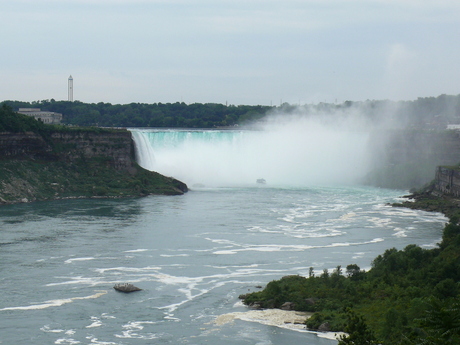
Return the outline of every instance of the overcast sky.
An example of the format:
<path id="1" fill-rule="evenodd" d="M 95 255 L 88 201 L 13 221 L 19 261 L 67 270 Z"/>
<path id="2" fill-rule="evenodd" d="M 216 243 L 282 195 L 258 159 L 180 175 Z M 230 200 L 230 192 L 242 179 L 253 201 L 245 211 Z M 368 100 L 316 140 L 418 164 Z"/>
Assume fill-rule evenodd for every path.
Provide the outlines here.
<path id="1" fill-rule="evenodd" d="M 72 74 L 74 81 L 74 99 L 86 102 L 132 103 L 185 102 L 277 105 L 281 102 L 302 103 L 357 101 L 372 99 L 410 100 L 443 94 L 456 95 L 460 93 L 460 0 L 0 0 L 1 17 L 0 24 L 0 100 L 17 100 L 30 101 L 48 99 L 67 100 L 67 78 Z"/>

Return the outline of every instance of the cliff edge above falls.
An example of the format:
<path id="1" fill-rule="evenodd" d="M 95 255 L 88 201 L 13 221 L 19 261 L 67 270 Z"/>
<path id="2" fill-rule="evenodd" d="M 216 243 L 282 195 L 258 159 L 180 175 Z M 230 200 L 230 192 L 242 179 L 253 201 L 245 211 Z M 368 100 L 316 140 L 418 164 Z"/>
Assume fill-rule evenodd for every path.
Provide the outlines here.
<path id="1" fill-rule="evenodd" d="M 125 130 L 73 129 L 72 130 L 50 131 L 45 133 L 27 132 L 0 132 L 0 203 L 4 204 L 70 198 L 86 198 L 97 197 L 101 198 L 145 196 L 151 194 L 180 195 L 188 190 L 186 185 L 178 180 L 145 170 L 135 162 L 134 145 L 130 132 Z"/>

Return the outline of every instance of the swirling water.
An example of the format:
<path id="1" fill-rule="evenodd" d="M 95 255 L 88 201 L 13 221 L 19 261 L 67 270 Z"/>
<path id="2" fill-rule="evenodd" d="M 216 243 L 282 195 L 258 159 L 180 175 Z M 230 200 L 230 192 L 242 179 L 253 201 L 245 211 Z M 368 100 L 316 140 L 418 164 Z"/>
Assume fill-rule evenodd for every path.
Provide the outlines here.
<path id="1" fill-rule="evenodd" d="M 181 196 L 151 196 L 143 198 L 113 200 L 109 199 L 71 200 L 4 206 L 0 210 L 0 344 L 191 344 L 335 344 L 334 340 L 319 337 L 314 333 L 270 325 L 250 318 L 221 324 L 215 323 L 216 318 L 225 314 L 249 311 L 238 301 L 238 295 L 258 290 L 257 286 L 290 274 L 308 275 L 309 266 L 318 272 L 353 263 L 368 269 L 374 257 L 392 246 L 401 249 L 413 243 L 429 248 L 439 242 L 445 218 L 441 214 L 389 207 L 386 203 L 395 201 L 404 191 L 359 187 L 318 187 L 290 188 L 266 186 L 222 188 L 199 188 Z M 131 282 L 144 290 L 130 294 L 117 293 L 112 287 L 117 282 Z"/>

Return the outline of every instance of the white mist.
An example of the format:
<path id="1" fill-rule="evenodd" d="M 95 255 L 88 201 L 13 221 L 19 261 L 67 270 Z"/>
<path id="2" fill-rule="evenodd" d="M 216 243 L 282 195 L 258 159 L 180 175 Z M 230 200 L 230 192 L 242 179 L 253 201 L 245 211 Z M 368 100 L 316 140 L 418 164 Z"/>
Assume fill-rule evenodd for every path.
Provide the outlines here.
<path id="1" fill-rule="evenodd" d="M 332 185 L 351 184 L 355 183 L 368 172 L 368 156 L 367 149 L 369 132 L 363 129 L 357 122 L 348 120 L 326 123 L 322 120 L 299 116 L 288 115 L 284 118 L 280 116 L 271 118 L 256 130 L 188 131 L 189 135 L 176 135 L 178 131 L 132 130 L 136 146 L 138 163 L 145 168 L 165 175 L 174 177 L 186 183 L 191 187 L 197 183 L 209 187 L 221 187 L 255 185 L 258 178 L 266 179 L 267 185 L 288 186 Z"/>

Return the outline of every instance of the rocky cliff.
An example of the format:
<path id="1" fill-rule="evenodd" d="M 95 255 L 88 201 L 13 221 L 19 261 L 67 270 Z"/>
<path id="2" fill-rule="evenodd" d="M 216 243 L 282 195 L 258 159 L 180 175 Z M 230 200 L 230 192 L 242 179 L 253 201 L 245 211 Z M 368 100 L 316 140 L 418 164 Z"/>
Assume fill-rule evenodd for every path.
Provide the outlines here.
<path id="1" fill-rule="evenodd" d="M 111 166 L 116 169 L 134 172 L 135 161 L 134 160 L 134 145 L 129 131 L 106 131 L 102 132 L 92 131 L 84 131 L 52 132 L 45 136 L 33 132 L 19 133 L 0 133 L 0 157 L 12 159 L 17 158 L 22 159 L 45 160 L 53 161 L 58 160 L 62 160 L 70 163 L 83 159 L 92 159 L 98 157 L 104 157 Z"/>
<path id="2" fill-rule="evenodd" d="M 143 169 L 135 162 L 134 145 L 130 132 L 125 130 L 76 130 L 53 131 L 41 134 L 32 132 L 18 133 L 0 132 L 0 203 L 12 203 L 65 198 L 88 197 L 115 197 L 138 196 L 152 194 L 182 194 L 187 191 L 187 186 L 180 181 Z"/>
<path id="3" fill-rule="evenodd" d="M 381 131 L 371 136 L 369 145 L 373 160 L 373 168 L 371 172 L 367 177 L 365 182 L 371 185 L 390 188 L 407 189 L 415 188 L 417 189 L 432 181 L 437 166 L 454 165 L 460 163 L 460 132 L 456 131 L 432 131 L 410 130 L 396 130 L 392 131 Z"/>
<path id="4" fill-rule="evenodd" d="M 441 166 L 436 169 L 435 179 L 433 183 L 433 191 L 446 195 L 454 197 L 460 197 L 460 167 L 443 167 Z"/>

